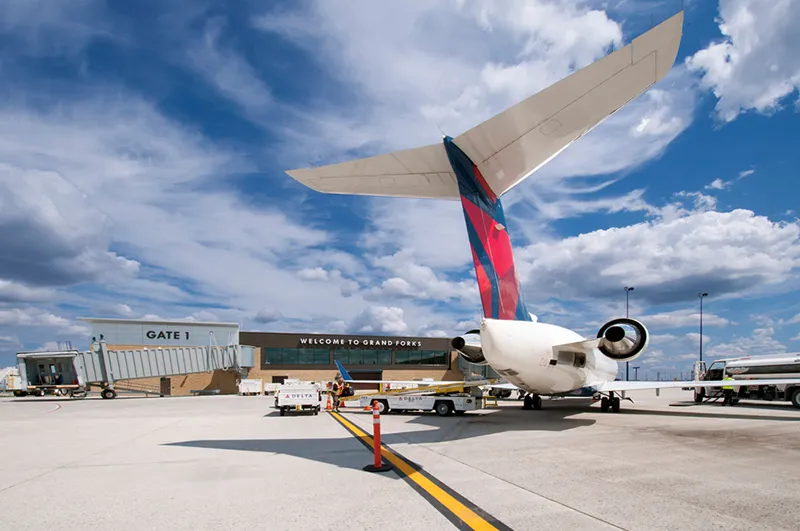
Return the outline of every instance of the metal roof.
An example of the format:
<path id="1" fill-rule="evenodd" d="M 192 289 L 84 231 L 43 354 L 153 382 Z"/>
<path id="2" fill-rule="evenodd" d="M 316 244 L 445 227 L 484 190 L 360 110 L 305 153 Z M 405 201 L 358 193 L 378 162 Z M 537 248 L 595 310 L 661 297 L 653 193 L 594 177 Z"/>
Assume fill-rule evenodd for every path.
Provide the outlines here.
<path id="1" fill-rule="evenodd" d="M 68 357 L 73 357 L 79 354 L 78 350 L 60 350 L 55 351 L 33 351 L 17 352 L 17 358 L 45 358 Z"/>
<path id="2" fill-rule="evenodd" d="M 78 320 L 91 323 L 112 323 L 123 324 L 127 323 L 132 324 L 149 324 L 172 325 L 188 325 L 211 326 L 232 326 L 239 327 L 239 323 L 223 322 L 210 322 L 186 320 L 159 320 L 137 319 L 113 318 L 105 318 L 79 317 Z"/>

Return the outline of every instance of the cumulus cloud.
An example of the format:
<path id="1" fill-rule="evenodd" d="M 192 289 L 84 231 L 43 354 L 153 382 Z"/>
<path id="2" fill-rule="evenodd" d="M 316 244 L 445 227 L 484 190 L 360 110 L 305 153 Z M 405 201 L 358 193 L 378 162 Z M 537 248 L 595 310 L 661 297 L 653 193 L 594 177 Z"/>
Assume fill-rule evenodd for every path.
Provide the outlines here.
<path id="1" fill-rule="evenodd" d="M 322 301 L 340 300 L 343 289 L 354 291 L 342 276 L 310 292 L 289 268 L 299 260 L 303 250 L 324 248 L 327 232 L 290 221 L 286 214 L 274 208 L 248 208 L 233 191 L 211 180 L 250 167 L 232 154 L 160 115 L 149 103 L 132 95 L 111 98 L 97 93 L 95 99 L 37 111 L 8 104 L 0 110 L 0 159 L 7 161 L 0 185 L 0 196 L 7 207 L 0 209 L 1 238 L 5 251 L 0 258 L 0 276 L 15 281 L 63 286 L 83 282 L 105 282 L 124 292 L 124 285 L 139 274 L 142 261 L 160 277 L 179 278 L 195 292 L 192 297 L 213 300 L 235 298 L 241 307 L 257 309 L 268 299 L 291 314 L 312 316 L 327 306 Z M 342 300 L 339 309 L 355 313 L 362 306 Z M 120 256 L 108 249 L 112 243 L 126 256 Z M 142 294 L 148 286 L 132 284 Z"/>
<path id="2" fill-rule="evenodd" d="M 42 302 L 52 299 L 54 295 L 54 291 L 49 289 L 32 287 L 26 285 L 18 282 L 14 282 L 0 278 L 0 303 L 7 302 Z"/>
<path id="3" fill-rule="evenodd" d="M 11 327 L 26 327 L 41 326 L 50 328 L 57 332 L 61 332 L 73 334 L 88 334 L 90 329 L 86 326 L 75 321 L 69 320 L 49 312 L 44 311 L 31 308 L 15 308 L 11 309 L 0 309 L 0 326 Z"/>
<path id="4" fill-rule="evenodd" d="M 397 307 L 375 306 L 370 306 L 358 314 L 352 321 L 349 326 L 349 330 L 354 333 L 377 334 L 389 334 L 396 335 L 407 333 L 409 328 L 404 319 L 404 312 L 402 308 Z"/>
<path id="5" fill-rule="evenodd" d="M 770 113 L 779 108 L 783 100 L 795 92 L 800 85 L 800 57 L 797 53 L 800 43 L 800 33 L 796 30 L 800 19 L 800 4 L 793 0 L 720 0 L 719 11 L 719 28 L 724 38 L 686 59 L 687 66 L 702 76 L 702 85 L 712 91 L 718 99 L 716 110 L 717 118 L 728 123 L 742 113 L 751 110 L 762 113 Z"/>
<path id="6" fill-rule="evenodd" d="M 550 297 L 585 298 L 603 298 L 615 296 L 623 285 L 636 286 L 637 300 L 658 304 L 691 300 L 699 291 L 710 292 L 716 297 L 751 291 L 786 280 L 800 263 L 800 225 L 793 223 L 776 223 L 745 209 L 726 213 L 707 211 L 667 221 L 639 223 L 631 226 L 591 232 L 550 244 L 537 244 L 520 249 L 517 254 L 520 272 L 525 284 L 527 296 L 532 300 Z"/>
<path id="7" fill-rule="evenodd" d="M 689 326 L 699 326 L 700 318 L 699 311 L 685 309 L 667 312 L 663 312 L 654 314 L 647 314 L 637 317 L 642 320 L 648 328 L 659 329 L 681 328 Z M 730 321 L 711 312 L 704 311 L 703 316 L 703 322 L 704 326 L 727 326 Z"/>
<path id="8" fill-rule="evenodd" d="M 711 346 L 708 350 L 708 356 L 712 358 L 767 355 L 784 353 L 787 351 L 787 347 L 773 337 L 776 330 L 772 327 L 755 328 L 749 337 L 735 337 L 729 341 Z"/>
<path id="9" fill-rule="evenodd" d="M 56 286 L 96 280 L 115 275 L 134 276 L 138 273 L 139 263 L 109 251 L 108 224 L 95 212 L 90 203 L 76 187 L 56 172 L 24 168 L 0 163 L 0 248 L 4 249 L 0 257 L 0 278 L 23 282 L 35 286 Z M 15 137 L 19 140 L 0 142 L 0 154 L 11 159 L 11 149 L 25 149 L 20 145 L 25 133 L 25 123 L 11 123 L 17 117 L 13 111 L 7 115 L 0 112 L 0 133 L 9 139 Z M 20 159 L 28 153 L 17 153 Z"/>
<path id="10" fill-rule="evenodd" d="M 476 281 L 471 279 L 454 282 L 442 278 L 432 268 L 415 263 L 414 251 L 403 251 L 392 255 L 379 258 L 374 261 L 377 266 L 384 268 L 394 275 L 387 279 L 378 287 L 372 289 L 371 294 L 379 296 L 395 296 L 399 295 L 426 300 L 455 300 L 469 303 L 476 301 L 477 285 Z"/>

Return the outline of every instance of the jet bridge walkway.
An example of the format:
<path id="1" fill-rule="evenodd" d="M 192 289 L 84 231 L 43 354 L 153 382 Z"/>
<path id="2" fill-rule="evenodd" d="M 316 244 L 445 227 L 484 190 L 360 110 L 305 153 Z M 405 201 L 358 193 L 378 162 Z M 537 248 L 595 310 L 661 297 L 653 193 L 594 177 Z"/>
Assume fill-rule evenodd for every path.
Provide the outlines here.
<path id="1" fill-rule="evenodd" d="M 159 378 L 220 370 L 227 371 L 240 371 L 242 367 L 251 367 L 253 363 L 253 347 L 237 345 L 217 346 L 153 347 L 147 348 L 110 350 L 105 340 L 93 341 L 89 351 L 68 350 L 23 352 L 17 354 L 23 393 L 39 395 L 67 392 L 74 397 L 85 396 L 91 385 L 102 387 L 101 397 L 109 399 L 116 397 L 115 382 L 121 380 L 126 381 L 149 378 Z M 131 386 L 126 382 L 120 389 Z"/>

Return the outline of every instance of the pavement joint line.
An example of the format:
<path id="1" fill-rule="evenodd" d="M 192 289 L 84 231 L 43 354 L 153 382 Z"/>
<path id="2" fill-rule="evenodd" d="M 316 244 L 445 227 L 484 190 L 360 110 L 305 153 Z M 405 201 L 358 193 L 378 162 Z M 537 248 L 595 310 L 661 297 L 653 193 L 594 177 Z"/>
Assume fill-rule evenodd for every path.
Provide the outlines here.
<path id="1" fill-rule="evenodd" d="M 183 418 L 144 432 L 130 438 L 116 445 L 109 445 L 89 454 L 85 455 L 61 465 L 56 466 L 37 475 L 24 479 L 13 484 L 0 489 L 0 494 L 20 485 L 33 481 L 59 470 L 70 468 L 81 461 L 88 458 L 97 456 L 120 446 L 122 446 L 140 438 L 151 434 L 165 428 L 171 427 L 183 421 Z"/>
<path id="2" fill-rule="evenodd" d="M 421 467 L 385 445 L 381 443 L 381 450 L 383 461 L 391 464 L 395 473 L 403 479 L 435 508 L 459 529 L 471 529 L 477 531 L 513 531 L 512 529 L 425 471 Z M 374 442 L 372 437 L 338 413 L 330 411 L 332 417 L 371 451 L 374 452 Z"/>
<path id="3" fill-rule="evenodd" d="M 413 442 L 399 433 L 393 433 L 391 434 L 404 440 L 409 444 L 422 448 L 438 455 L 496 479 L 502 482 L 520 489 L 550 502 L 571 510 L 595 520 L 624 531 L 628 531 L 627 529 L 613 523 L 604 519 L 586 512 L 527 488 L 512 481 L 505 479 L 494 474 L 437 451 L 426 445 Z"/>

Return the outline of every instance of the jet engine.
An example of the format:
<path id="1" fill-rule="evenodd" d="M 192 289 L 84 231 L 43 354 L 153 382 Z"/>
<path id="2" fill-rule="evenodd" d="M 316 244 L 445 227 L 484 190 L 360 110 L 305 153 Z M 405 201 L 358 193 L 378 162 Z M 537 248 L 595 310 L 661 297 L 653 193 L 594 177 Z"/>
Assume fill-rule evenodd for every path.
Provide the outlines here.
<path id="1" fill-rule="evenodd" d="M 603 325 L 596 336 L 600 339 L 598 348 L 603 354 L 617 362 L 630 362 L 643 354 L 649 342 L 649 335 L 644 325 L 635 319 L 625 318 L 619 318 L 610 321 Z"/>
<path id="2" fill-rule="evenodd" d="M 483 355 L 480 340 L 480 330 L 476 329 L 469 331 L 463 335 L 455 338 L 451 341 L 451 347 L 458 351 L 460 355 L 465 361 L 479 365 L 487 365 L 488 363 Z"/>

